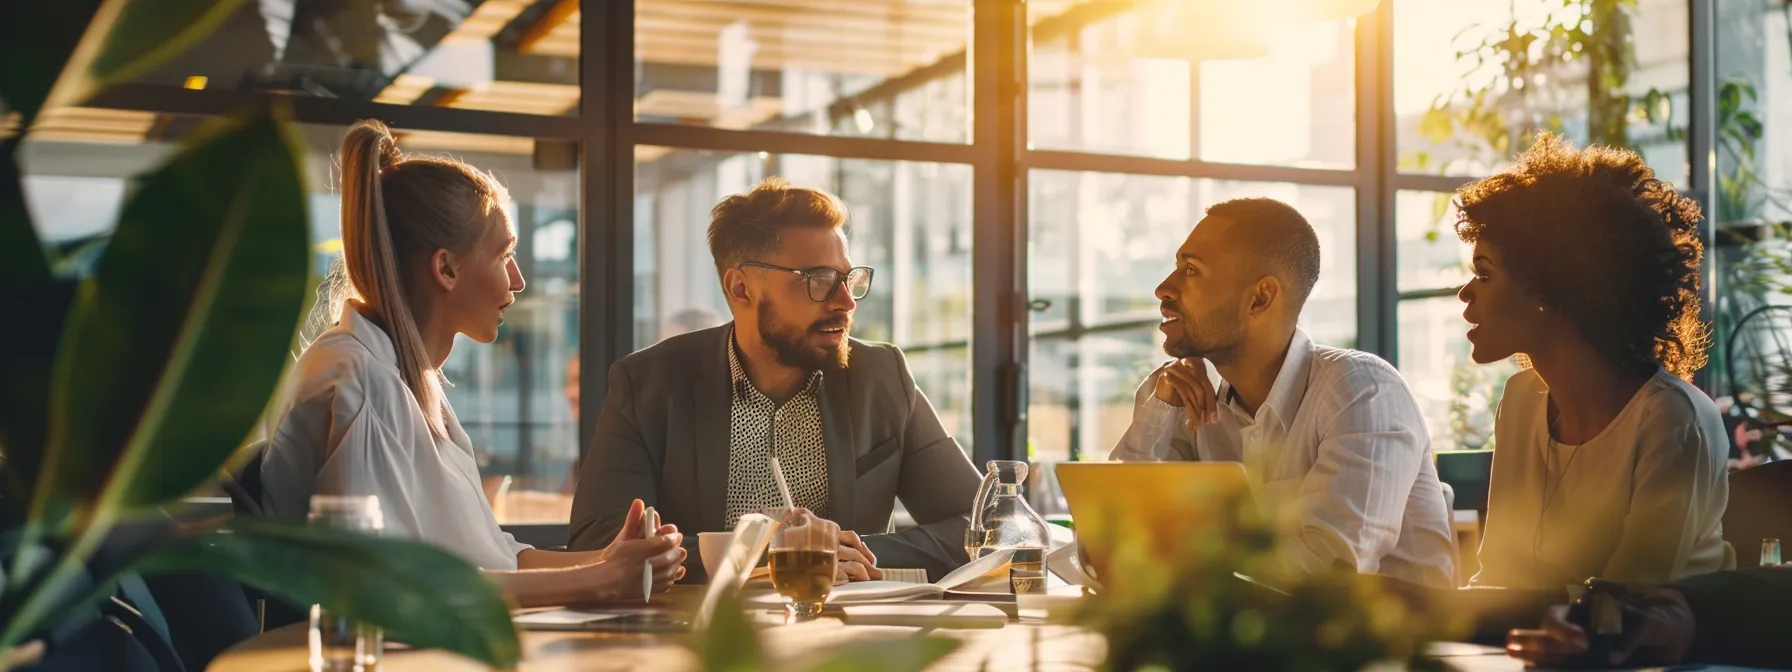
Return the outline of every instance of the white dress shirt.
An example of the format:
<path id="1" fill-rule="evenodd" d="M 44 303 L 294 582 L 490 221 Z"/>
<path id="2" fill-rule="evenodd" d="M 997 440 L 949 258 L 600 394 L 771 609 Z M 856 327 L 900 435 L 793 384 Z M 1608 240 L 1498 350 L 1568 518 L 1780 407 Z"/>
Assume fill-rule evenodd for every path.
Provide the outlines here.
<path id="1" fill-rule="evenodd" d="M 262 470 L 264 507 L 275 520 L 304 523 L 312 494 L 378 495 L 384 519 L 384 535 L 418 539 L 442 547 L 483 569 L 515 570 L 518 552 L 531 548 L 500 529 L 482 487 L 471 441 L 444 400 L 448 437 L 439 439 L 432 434 L 420 406 L 399 374 L 394 346 L 384 330 L 346 305 L 339 323 L 321 335 L 300 356 L 290 378 L 292 406 L 280 422 L 266 450 Z"/>
<path id="2" fill-rule="evenodd" d="M 1720 410 L 1701 390 L 1663 370 L 1656 373 L 1599 434 L 1579 446 L 1553 441 L 1548 428 L 1548 387 L 1535 371 L 1527 369 L 1509 379 L 1497 412 L 1487 523 L 1480 552 L 1481 570 L 1474 578 L 1474 584 L 1514 588 L 1556 588 L 1594 577 L 1653 584 L 1721 569 L 1725 560 L 1721 523 L 1728 499 L 1727 474 L 1728 440 Z"/>
<path id="3" fill-rule="evenodd" d="M 1260 506 L 1297 506 L 1298 529 L 1289 530 L 1283 544 L 1294 562 L 1307 571 L 1326 570 L 1341 562 L 1363 573 L 1381 574 L 1432 587 L 1451 587 L 1453 541 L 1424 420 L 1403 379 L 1391 365 L 1369 353 L 1314 345 L 1297 329 L 1269 394 L 1254 414 L 1247 414 L 1225 382 L 1218 387 L 1218 421 L 1191 432 L 1185 412 L 1154 397 L 1157 371 L 1137 388 L 1133 421 L 1109 459 L 1128 461 L 1173 460 L 1233 461 L 1244 462 Z"/>

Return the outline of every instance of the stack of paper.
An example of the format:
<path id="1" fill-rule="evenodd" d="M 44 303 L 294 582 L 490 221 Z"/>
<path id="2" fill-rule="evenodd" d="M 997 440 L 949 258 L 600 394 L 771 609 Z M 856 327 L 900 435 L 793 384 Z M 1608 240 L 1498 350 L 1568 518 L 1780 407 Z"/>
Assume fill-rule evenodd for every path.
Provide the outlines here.
<path id="1" fill-rule="evenodd" d="M 904 604 L 850 605 L 842 607 L 843 621 L 853 625 L 870 625 L 947 628 L 1003 628 L 1008 619 L 1007 614 L 993 605 L 981 603 L 935 603 Z"/>
<path id="2" fill-rule="evenodd" d="M 928 583 L 926 570 L 917 568 L 879 568 L 884 576 L 884 580 L 907 583 Z"/>

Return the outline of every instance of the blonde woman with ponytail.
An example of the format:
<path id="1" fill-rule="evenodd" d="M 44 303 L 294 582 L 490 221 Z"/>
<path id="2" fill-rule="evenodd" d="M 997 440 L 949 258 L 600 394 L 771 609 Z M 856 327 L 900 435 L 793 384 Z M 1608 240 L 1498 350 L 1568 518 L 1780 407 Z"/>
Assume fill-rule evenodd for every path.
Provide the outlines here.
<path id="1" fill-rule="evenodd" d="M 671 525 L 660 527 L 653 538 L 641 539 L 641 502 L 636 499 L 616 540 L 601 551 L 569 553 L 535 550 L 501 530 L 483 493 L 472 446 L 443 393 L 442 367 L 458 334 L 482 343 L 494 342 L 505 311 L 525 284 L 514 258 L 516 236 L 505 210 L 508 194 L 493 177 L 457 160 L 401 154 L 385 125 L 369 119 L 349 128 L 339 156 L 344 282 L 335 282 L 324 307 L 340 318 L 303 350 L 292 377 L 291 406 L 272 437 L 263 463 L 263 506 L 277 520 L 304 521 L 312 494 L 378 495 L 387 535 L 416 538 L 446 548 L 487 571 L 524 606 L 640 598 L 643 561 L 655 568 L 655 590 L 663 590 L 683 574 L 682 535 Z"/>

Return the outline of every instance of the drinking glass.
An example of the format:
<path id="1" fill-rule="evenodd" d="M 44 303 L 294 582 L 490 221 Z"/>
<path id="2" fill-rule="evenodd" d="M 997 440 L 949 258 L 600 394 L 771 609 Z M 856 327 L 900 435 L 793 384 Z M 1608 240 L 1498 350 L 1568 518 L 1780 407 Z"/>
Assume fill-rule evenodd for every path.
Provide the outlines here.
<path id="1" fill-rule="evenodd" d="M 308 638 L 309 642 L 310 668 L 313 672 L 376 672 L 380 661 L 383 635 L 380 629 L 326 612 L 320 604 L 311 606 Z M 378 496 L 313 495 L 311 501 L 307 524 L 375 535 L 384 527 Z"/>
<path id="2" fill-rule="evenodd" d="M 1781 547 L 1780 540 L 1776 538 L 1764 538 L 1762 542 L 1759 566 L 1777 566 L 1781 564 Z"/>
<path id="3" fill-rule="evenodd" d="M 809 620 L 819 615 L 834 584 L 840 531 L 838 525 L 807 512 L 789 517 L 774 531 L 770 546 L 770 574 L 773 586 L 786 602 L 787 616 L 792 620 Z"/>

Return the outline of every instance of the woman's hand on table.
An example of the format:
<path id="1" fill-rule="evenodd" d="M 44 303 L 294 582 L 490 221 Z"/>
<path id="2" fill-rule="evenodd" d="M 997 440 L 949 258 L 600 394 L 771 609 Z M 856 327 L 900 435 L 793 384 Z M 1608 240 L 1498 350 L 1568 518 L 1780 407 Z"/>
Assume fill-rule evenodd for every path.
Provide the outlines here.
<path id="1" fill-rule="evenodd" d="M 1669 589 L 1651 589 L 1644 594 L 1644 608 L 1623 607 L 1630 614 L 1640 614 L 1639 625 L 1626 634 L 1608 662 L 1613 665 L 1670 665 L 1682 662 L 1691 647 L 1696 630 L 1691 608 L 1679 592 Z M 1548 667 L 1565 667 L 1589 650 L 1588 634 L 1568 619 L 1568 606 L 1553 606 L 1546 613 L 1540 629 L 1514 629 L 1508 633 L 1507 654 L 1533 665 Z"/>
<path id="2" fill-rule="evenodd" d="M 597 587 L 600 600 L 633 599 L 640 595 L 642 567 L 646 564 L 653 568 L 653 593 L 665 592 L 686 573 L 682 566 L 689 552 L 682 547 L 682 535 L 674 524 L 660 525 L 651 537 L 642 538 L 642 524 L 643 502 L 638 499 L 633 501 L 615 538 L 600 554 L 601 561 L 581 568 L 592 576 L 589 584 Z"/>

